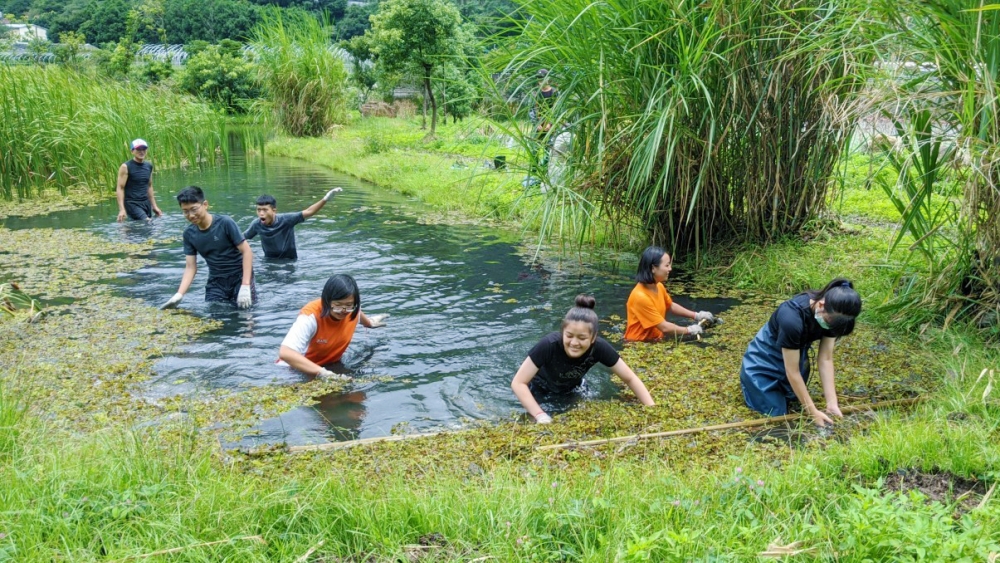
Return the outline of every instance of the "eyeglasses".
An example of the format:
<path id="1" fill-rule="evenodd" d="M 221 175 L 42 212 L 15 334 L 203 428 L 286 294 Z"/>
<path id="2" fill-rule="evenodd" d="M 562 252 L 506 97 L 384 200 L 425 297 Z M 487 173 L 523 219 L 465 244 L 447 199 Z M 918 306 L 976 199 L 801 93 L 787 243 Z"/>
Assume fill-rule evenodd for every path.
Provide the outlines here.
<path id="1" fill-rule="evenodd" d="M 187 209 L 182 209 L 183 215 L 188 216 L 192 216 L 198 213 L 202 209 L 203 205 L 201 204 L 197 204 Z"/>
<path id="2" fill-rule="evenodd" d="M 146 151 L 147 149 L 147 147 L 136 147 L 132 150 L 139 151 Z"/>
<path id="3" fill-rule="evenodd" d="M 354 311 L 357 309 L 357 305 L 348 306 L 330 305 L 330 311 L 338 314 L 343 313 L 349 313 Z"/>

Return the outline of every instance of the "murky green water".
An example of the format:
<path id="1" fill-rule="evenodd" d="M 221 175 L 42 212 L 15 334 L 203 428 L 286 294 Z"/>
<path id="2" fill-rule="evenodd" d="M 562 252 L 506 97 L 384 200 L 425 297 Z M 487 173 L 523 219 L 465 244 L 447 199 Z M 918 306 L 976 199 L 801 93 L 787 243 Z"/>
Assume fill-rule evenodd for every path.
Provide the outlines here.
<path id="1" fill-rule="evenodd" d="M 223 321 L 223 328 L 205 335 L 176 356 L 164 358 L 155 365 L 157 374 L 144 391 L 152 398 L 199 392 L 208 388 L 291 384 L 307 377 L 274 363 L 280 343 L 302 306 L 319 296 L 325 279 L 336 272 L 353 274 L 361 287 L 363 307 L 368 314 L 391 313 L 386 329 L 359 329 L 343 361 L 343 371 L 357 377 L 384 376 L 386 381 L 355 384 L 345 393 L 321 397 L 315 407 L 301 408 L 264 422 L 248 441 L 300 444 L 385 435 L 402 423 L 410 432 L 455 427 L 470 419 L 500 419 L 522 412 L 508 384 L 534 342 L 556 328 L 578 292 L 595 294 L 599 317 L 624 316 L 625 302 L 633 284 L 634 263 L 622 264 L 618 273 L 613 264 L 574 266 L 571 270 L 533 262 L 518 248 L 518 235 L 484 227 L 421 224 L 420 218 L 431 212 L 419 203 L 344 175 L 293 160 L 268 157 L 259 161 L 234 160 L 230 166 L 210 171 L 159 171 L 154 178 L 159 204 L 167 215 L 148 224 L 115 224 L 116 206 L 112 200 L 81 210 L 6 221 L 7 228 L 87 228 L 113 240 L 138 241 L 172 239 L 153 251 L 154 265 L 115 279 L 123 292 L 157 306 L 175 293 L 185 266 L 180 237 L 187 224 L 172 196 L 185 186 L 195 183 L 205 190 L 213 212 L 232 216 L 242 229 L 255 217 L 253 202 L 262 192 L 276 196 L 280 213 L 304 209 L 336 185 L 345 188 L 317 216 L 296 227 L 298 262 L 264 260 L 258 239 L 251 242 L 259 301 L 249 312 L 202 301 L 207 269 L 200 261 L 199 274 L 181 306 L 193 314 Z M 602 368 L 591 371 L 582 400 L 609 399 L 616 393 Z M 730 302 L 699 303 L 699 308 L 721 312 Z"/>

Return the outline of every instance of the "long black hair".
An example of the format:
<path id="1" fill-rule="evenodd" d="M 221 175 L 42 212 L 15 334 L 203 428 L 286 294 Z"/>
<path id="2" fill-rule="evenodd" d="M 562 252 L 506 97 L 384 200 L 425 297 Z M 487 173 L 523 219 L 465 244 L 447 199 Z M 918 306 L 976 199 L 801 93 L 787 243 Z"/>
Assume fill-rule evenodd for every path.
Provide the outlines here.
<path id="1" fill-rule="evenodd" d="M 325 317 L 329 315 L 332 301 L 342 299 L 352 294 L 355 304 L 355 308 L 350 317 L 351 321 L 357 317 L 361 309 L 361 301 L 360 292 L 357 284 L 352 276 L 345 274 L 337 274 L 328 278 L 323 289 L 321 297 L 321 306 L 322 304 L 321 316 Z"/>
<path id="2" fill-rule="evenodd" d="M 862 301 L 852 282 L 844 278 L 836 278 L 830 282 L 821 290 L 811 290 L 805 291 L 813 301 L 824 300 L 824 308 L 827 313 L 830 329 L 837 337 L 849 335 L 853 331 L 855 324 L 855 318 L 860 314 L 862 307 Z"/>
<path id="3" fill-rule="evenodd" d="M 667 253 L 663 248 L 656 246 L 649 246 L 643 251 L 637 269 L 636 282 L 646 284 L 654 284 L 656 281 L 652 273 L 652 268 L 659 265 L 663 257 Z"/>
<path id="4" fill-rule="evenodd" d="M 596 300 L 593 296 L 585 294 L 578 294 L 575 299 L 575 306 L 568 311 L 563 320 L 561 329 L 565 329 L 568 323 L 576 321 L 584 322 L 590 324 L 592 331 L 592 335 L 596 338 L 599 330 L 598 323 L 598 318 L 594 310 L 596 304 Z"/>

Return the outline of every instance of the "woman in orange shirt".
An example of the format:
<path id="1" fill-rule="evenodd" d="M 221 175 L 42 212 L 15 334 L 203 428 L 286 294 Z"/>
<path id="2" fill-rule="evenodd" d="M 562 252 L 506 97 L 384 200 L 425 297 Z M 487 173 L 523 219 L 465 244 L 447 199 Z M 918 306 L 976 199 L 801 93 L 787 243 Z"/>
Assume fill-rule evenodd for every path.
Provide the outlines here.
<path id="1" fill-rule="evenodd" d="M 672 259 L 661 247 L 651 246 L 643 251 L 637 271 L 636 279 L 637 283 L 631 293 L 627 303 L 627 324 L 624 339 L 632 341 L 654 341 L 662 339 L 664 334 L 682 335 L 686 334 L 697 335 L 703 332 L 702 326 L 696 322 L 714 319 L 712 313 L 706 311 L 694 312 L 674 303 L 663 285 L 672 269 Z M 665 320 L 668 312 L 678 316 L 693 319 L 696 323 L 686 326 L 680 326 Z"/>
<path id="2" fill-rule="evenodd" d="M 361 310 L 360 290 L 351 275 L 340 274 L 329 277 L 325 285 L 320 299 L 314 300 L 302 308 L 298 317 L 281 344 L 278 357 L 293 368 L 304 373 L 321 377 L 348 378 L 330 371 L 323 366 L 339 361 L 352 340 L 357 324 L 370 328 L 382 327 L 387 314 L 367 316 Z"/>

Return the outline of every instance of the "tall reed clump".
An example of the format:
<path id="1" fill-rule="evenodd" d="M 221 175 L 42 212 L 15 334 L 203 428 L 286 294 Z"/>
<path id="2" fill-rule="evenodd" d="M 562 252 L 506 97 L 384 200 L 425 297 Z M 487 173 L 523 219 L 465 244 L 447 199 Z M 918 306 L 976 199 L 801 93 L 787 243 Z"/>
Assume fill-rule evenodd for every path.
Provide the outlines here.
<path id="1" fill-rule="evenodd" d="M 916 240 L 911 249 L 924 255 L 931 274 L 906 283 L 894 305 L 905 319 L 920 311 L 931 311 L 946 320 L 967 318 L 996 335 L 1000 334 L 1000 118 L 1000 5 L 968 0 L 919 0 L 878 4 L 895 38 L 885 55 L 894 85 L 886 103 L 903 142 L 889 155 L 889 163 L 899 178 L 898 187 L 916 186 L 899 192 L 902 228 Z M 963 195 L 955 200 L 957 204 L 947 215 L 923 203 L 941 187 L 943 174 L 960 185 Z"/>
<path id="2" fill-rule="evenodd" d="M 166 90 L 146 88 L 101 78 L 54 66 L 0 66 L 0 165 L 0 195 L 7 199 L 33 197 L 45 189 L 56 188 L 62 191 L 73 185 L 84 185 L 95 191 L 114 191 L 118 166 L 131 157 L 128 142 L 140 136 L 150 143 L 150 158 L 159 167 L 214 158 L 216 149 L 224 144 L 224 118 L 204 104 Z"/>
<path id="3" fill-rule="evenodd" d="M 282 12 L 275 10 L 266 12 L 261 23 L 253 30 L 253 43 L 257 57 L 259 79 L 267 91 L 269 102 L 264 108 L 272 112 L 279 126 L 292 136 L 320 136 L 334 124 L 345 122 L 347 114 L 347 75 L 343 60 L 331 43 L 332 26 L 305 12 Z"/>
<path id="4" fill-rule="evenodd" d="M 854 27 L 865 17 L 860 2 L 831 3 L 818 0 L 739 0 L 732 2 L 705 2 L 698 0 L 610 0 L 598 3 L 582 0 L 553 2 L 521 1 L 526 17 L 502 64 L 500 76 L 511 77 L 502 94 L 526 105 L 534 102 L 536 70 L 546 68 L 559 93 L 553 110 L 557 129 L 566 125 L 574 137 L 569 162 L 579 195 L 618 222 L 633 217 L 657 241 L 679 251 L 699 253 L 717 241 L 738 239 L 769 240 L 800 228 L 821 210 L 831 171 L 849 133 L 851 112 L 864 81 L 859 72 L 869 56 L 862 36 Z M 550 198 L 553 203 L 573 198 Z"/>

